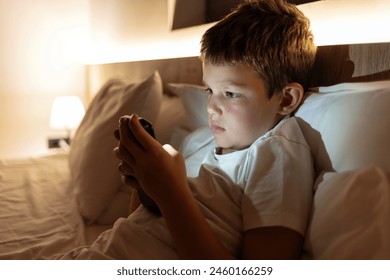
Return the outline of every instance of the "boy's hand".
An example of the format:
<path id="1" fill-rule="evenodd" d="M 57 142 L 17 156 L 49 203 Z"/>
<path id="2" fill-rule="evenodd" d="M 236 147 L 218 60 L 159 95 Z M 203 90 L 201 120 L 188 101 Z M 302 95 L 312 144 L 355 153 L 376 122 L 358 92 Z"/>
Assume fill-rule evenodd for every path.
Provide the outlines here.
<path id="1" fill-rule="evenodd" d="M 136 179 L 132 174 L 131 168 L 123 158 L 127 157 L 126 155 L 128 152 L 124 148 L 120 149 L 121 145 L 120 140 L 121 140 L 119 128 L 114 131 L 114 135 L 115 137 L 118 141 L 118 146 L 114 148 L 114 153 L 117 158 L 121 160 L 120 165 L 119 163 L 118 169 L 121 175 L 121 179 L 124 184 L 129 186 L 133 188 L 138 188 L 140 187 Z"/>
<path id="2" fill-rule="evenodd" d="M 126 116 L 121 118 L 118 132 L 115 132 L 116 137 L 120 139 L 119 144 L 114 150 L 117 157 L 122 161 L 118 168 L 124 178 L 124 183 L 134 187 L 142 187 L 145 192 L 158 204 L 161 202 L 169 200 L 170 194 L 177 193 L 178 189 L 187 184 L 185 166 L 183 157 L 172 147 L 168 145 L 163 146 L 146 132 L 140 123 L 137 114 L 130 117 Z"/>

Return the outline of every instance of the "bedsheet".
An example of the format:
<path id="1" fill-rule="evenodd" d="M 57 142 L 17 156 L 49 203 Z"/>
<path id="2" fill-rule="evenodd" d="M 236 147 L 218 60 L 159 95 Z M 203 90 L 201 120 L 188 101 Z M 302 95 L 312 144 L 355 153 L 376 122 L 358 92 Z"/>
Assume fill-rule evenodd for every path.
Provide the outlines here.
<path id="1" fill-rule="evenodd" d="M 69 173 L 67 157 L 67 153 L 58 153 L 40 157 L 17 160 L 0 161 L 0 259 L 52 259 L 57 255 L 85 244 L 84 223 L 77 209 L 72 188 L 69 184 Z"/>

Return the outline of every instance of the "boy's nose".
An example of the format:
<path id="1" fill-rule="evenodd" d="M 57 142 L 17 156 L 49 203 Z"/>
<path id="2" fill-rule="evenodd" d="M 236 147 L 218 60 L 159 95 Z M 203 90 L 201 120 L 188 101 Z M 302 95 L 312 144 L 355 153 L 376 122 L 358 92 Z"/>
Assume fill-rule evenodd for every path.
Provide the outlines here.
<path id="1" fill-rule="evenodd" d="M 214 95 L 210 96 L 212 97 L 209 97 L 207 108 L 208 115 L 209 114 L 221 114 L 222 111 L 220 102 L 219 102 L 218 98 Z"/>

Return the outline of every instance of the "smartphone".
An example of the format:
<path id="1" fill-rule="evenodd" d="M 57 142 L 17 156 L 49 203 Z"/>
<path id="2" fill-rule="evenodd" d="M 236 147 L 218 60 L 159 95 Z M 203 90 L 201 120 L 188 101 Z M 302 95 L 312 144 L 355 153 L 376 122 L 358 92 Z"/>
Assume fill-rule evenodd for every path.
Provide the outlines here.
<path id="1" fill-rule="evenodd" d="M 144 192 L 142 188 L 138 188 L 137 190 L 139 199 L 141 203 L 142 204 L 146 207 L 152 212 L 157 215 L 161 215 L 160 209 L 159 208 L 155 202 Z M 140 118 L 139 120 L 144 129 L 155 139 L 155 135 L 152 124 L 147 120 L 144 118 Z"/>

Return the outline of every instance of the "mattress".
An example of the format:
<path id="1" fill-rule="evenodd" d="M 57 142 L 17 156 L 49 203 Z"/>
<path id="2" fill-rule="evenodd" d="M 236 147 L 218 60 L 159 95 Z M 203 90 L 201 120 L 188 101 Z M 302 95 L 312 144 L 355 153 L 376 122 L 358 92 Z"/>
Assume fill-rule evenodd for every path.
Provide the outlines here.
<path id="1" fill-rule="evenodd" d="M 84 223 L 78 211 L 72 188 L 69 183 L 68 155 L 65 151 L 44 156 L 19 160 L 0 160 L 0 259 L 51 259 L 78 246 L 85 245 Z"/>

